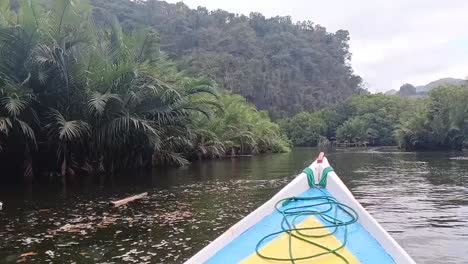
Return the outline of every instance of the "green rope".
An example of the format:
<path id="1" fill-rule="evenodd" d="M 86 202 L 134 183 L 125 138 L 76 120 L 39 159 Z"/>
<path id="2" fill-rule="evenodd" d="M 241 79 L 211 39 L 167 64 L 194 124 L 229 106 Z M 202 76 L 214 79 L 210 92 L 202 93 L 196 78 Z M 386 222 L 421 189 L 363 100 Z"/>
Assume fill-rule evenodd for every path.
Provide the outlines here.
<path id="1" fill-rule="evenodd" d="M 327 180 L 327 176 L 329 172 L 333 171 L 333 168 L 331 167 L 327 167 L 322 170 L 322 176 L 320 182 L 319 181 L 319 186 L 326 187 Z"/>
<path id="2" fill-rule="evenodd" d="M 328 195 L 318 187 L 325 187 L 326 183 L 326 175 L 333 170 L 330 166 L 323 170 L 321 180 L 318 186 L 315 184 L 313 172 L 310 168 L 303 169 L 307 176 L 309 185 L 313 188 L 317 188 L 322 194 L 322 196 L 310 197 L 291 197 L 283 199 L 277 202 L 275 206 L 276 211 L 282 215 L 281 230 L 264 236 L 256 245 L 256 252 L 259 257 L 269 260 L 278 261 L 286 261 L 294 264 L 296 261 L 312 259 L 328 254 L 332 254 L 343 260 L 343 262 L 349 264 L 349 261 L 341 254 L 338 251 L 346 246 L 348 233 L 348 226 L 357 222 L 358 218 L 356 211 L 344 204 L 338 202 L 335 198 Z M 284 258 L 274 257 L 263 254 L 260 249 L 268 240 L 282 234 L 287 234 L 289 242 L 289 258 Z M 303 241 L 313 246 L 321 248 L 324 252 L 312 255 L 298 257 L 294 257 L 292 251 L 293 247 L 292 242 L 293 238 Z M 343 228 L 344 234 L 343 243 L 334 249 L 313 241 L 314 238 L 333 236 L 337 232 L 339 228 Z M 311 216 L 315 216 L 323 220 L 325 225 L 319 227 L 317 226 L 298 228 L 297 225 L 302 220 Z M 304 231 L 311 230 L 320 230 L 318 229 L 330 230 L 327 233 L 318 235 L 304 233 Z M 304 205 L 285 208 L 286 205 L 299 201 L 306 201 L 310 203 Z M 338 210 L 342 210 L 347 217 L 344 219 L 337 218 Z M 325 204 L 327 208 L 322 208 Z"/>
<path id="3" fill-rule="evenodd" d="M 308 167 L 304 169 L 303 172 L 306 173 L 308 181 L 309 186 L 311 187 L 315 187 L 315 180 L 313 170 Z"/>
<path id="4" fill-rule="evenodd" d="M 303 171 L 307 176 L 308 181 L 310 188 L 317 187 L 315 183 L 315 179 L 314 175 L 313 170 L 308 167 L 303 170 Z M 327 167 L 322 170 L 322 173 L 320 181 L 317 186 L 324 187 L 325 189 L 327 181 L 327 176 L 329 172 L 333 171 L 333 168 L 331 167 Z"/>

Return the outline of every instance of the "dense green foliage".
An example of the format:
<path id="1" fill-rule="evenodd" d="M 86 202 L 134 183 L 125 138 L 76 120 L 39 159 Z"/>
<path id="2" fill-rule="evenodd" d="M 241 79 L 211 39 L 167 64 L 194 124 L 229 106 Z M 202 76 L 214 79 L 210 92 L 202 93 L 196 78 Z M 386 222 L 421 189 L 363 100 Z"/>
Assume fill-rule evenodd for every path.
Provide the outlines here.
<path id="1" fill-rule="evenodd" d="M 402 119 L 396 134 L 399 145 L 407 150 L 426 149 L 462 149 L 465 140 L 468 140 L 468 91 L 467 87 L 450 86 L 442 86 L 429 92 L 429 97 L 425 100 L 425 104 L 416 111 Z"/>
<path id="2" fill-rule="evenodd" d="M 378 94 L 351 97 L 343 103 L 317 112 L 309 113 L 301 113 L 291 118 L 282 121 L 283 127 L 286 133 L 295 145 L 303 145 L 314 146 L 320 137 L 325 137 L 331 140 L 336 140 L 339 142 L 358 143 L 374 145 L 392 145 L 396 144 L 394 133 L 398 126 L 400 119 L 411 113 L 420 102 L 416 99 Z"/>
<path id="3" fill-rule="evenodd" d="M 325 121 L 320 117 L 320 113 L 312 113 L 302 112 L 298 114 L 287 120 L 281 120 L 280 123 L 283 128 L 288 136 L 292 141 L 295 146 L 316 146 L 320 137 L 326 134 L 326 125 Z"/>
<path id="4" fill-rule="evenodd" d="M 327 32 L 325 28 L 308 21 L 295 23 L 288 17 L 280 17 L 266 18 L 258 13 L 253 13 L 249 16 L 237 15 L 221 10 L 209 11 L 201 7 L 195 10 L 189 8 L 182 3 L 172 4 L 156 0 L 140 1 L 118 0 L 92 0 L 93 4 L 98 8 L 99 18 L 106 17 L 106 12 L 116 15 L 126 30 L 130 31 L 143 25 L 153 27 L 160 35 L 163 50 L 167 51 L 178 63 L 181 68 L 192 74 L 210 77 L 230 91 L 241 95 L 261 109 L 269 110 L 274 118 L 288 116 L 301 111 L 314 111 L 333 104 L 364 91 L 360 88 L 361 78 L 354 74 L 349 62 L 351 58 L 349 50 L 349 33 L 343 29 L 333 33 Z"/>
<path id="5" fill-rule="evenodd" d="M 427 98 L 411 98 L 381 94 L 358 96 L 347 99 L 344 103 L 313 113 L 300 113 L 291 118 L 281 121 L 282 127 L 295 146 L 315 146 L 321 137 L 344 143 L 356 143 L 360 145 L 397 145 L 407 150 L 434 149 L 461 149 L 468 138 L 468 88 L 456 86 L 442 86 L 432 90 Z"/>
<path id="6" fill-rule="evenodd" d="M 92 18 L 93 14 L 91 5 L 84 0 L 60 0 L 46 1 L 46 8 L 35 1 L 19 0 L 17 6 L 10 6 L 9 0 L 0 2 L 0 169 L 5 168 L 23 172 L 26 177 L 31 179 L 35 172 L 56 172 L 64 178 L 79 173 L 104 171 L 110 173 L 122 168 L 133 168 L 172 164 L 181 165 L 194 156 L 201 158 L 223 156 L 227 154 L 247 154 L 270 151 L 287 151 L 287 144 L 281 134 L 278 126 L 272 123 L 266 113 L 258 112 L 239 97 L 216 92 L 213 82 L 201 78 L 192 78 L 178 71 L 160 50 L 158 35 L 151 30 L 141 29 L 128 33 L 123 32 L 118 21 L 110 17 L 96 26 Z"/>
<path id="7" fill-rule="evenodd" d="M 255 107 L 247 103 L 245 99 L 241 96 L 224 93 L 219 97 L 224 106 L 224 110 L 218 110 L 214 117 L 208 120 L 206 118 L 200 119 L 195 123 L 200 132 L 195 149 L 197 158 L 202 158 L 208 156 L 216 155 L 219 151 L 212 151 L 217 148 L 232 155 L 239 155 L 252 153 L 273 152 L 284 152 L 289 150 L 289 145 L 285 137 L 281 134 L 279 125 L 271 122 L 266 112 L 260 112 L 256 111 Z"/>

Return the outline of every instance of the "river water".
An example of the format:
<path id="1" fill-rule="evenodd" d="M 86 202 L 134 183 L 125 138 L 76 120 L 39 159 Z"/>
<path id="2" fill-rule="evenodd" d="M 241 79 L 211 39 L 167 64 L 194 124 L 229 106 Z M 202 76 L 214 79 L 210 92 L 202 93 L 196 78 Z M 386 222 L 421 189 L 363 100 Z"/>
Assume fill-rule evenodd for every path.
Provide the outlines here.
<path id="1" fill-rule="evenodd" d="M 65 191 L 61 188 L 35 186 L 32 190 L 19 190 L 5 186 L 0 187 L 0 201 L 4 203 L 0 216 L 0 263 L 181 263 L 219 235 L 231 225 L 259 206 L 286 184 L 315 158 L 318 151 L 312 148 L 296 148 L 291 153 L 198 162 L 184 168 L 127 173 L 126 177 L 116 179 L 102 187 L 97 187 L 97 179 L 89 176 L 79 185 Z M 337 150 L 327 155 L 338 174 L 360 202 L 407 251 L 419 263 L 468 263 L 468 152 L 444 152 L 404 153 L 392 148 L 375 148 L 360 150 Z M 110 201 L 141 192 L 148 192 L 148 198 L 127 206 L 115 208 L 108 205 Z"/>

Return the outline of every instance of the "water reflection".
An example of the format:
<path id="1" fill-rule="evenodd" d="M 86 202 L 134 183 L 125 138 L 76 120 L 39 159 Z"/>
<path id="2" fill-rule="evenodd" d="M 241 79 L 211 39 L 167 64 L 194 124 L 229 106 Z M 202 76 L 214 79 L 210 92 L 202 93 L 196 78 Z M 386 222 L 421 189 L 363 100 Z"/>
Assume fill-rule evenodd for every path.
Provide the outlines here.
<path id="1" fill-rule="evenodd" d="M 274 194 L 317 156 L 318 150 L 309 148 L 297 148 L 292 153 L 233 159 L 198 162 L 186 168 L 127 172 L 127 177 L 118 177 L 104 188 L 96 187 L 96 178 L 89 178 L 77 188 L 68 191 L 66 195 L 58 188 L 36 188 L 33 193 L 4 190 L 0 191 L 0 198 L 4 203 L 4 210 L 0 212 L 0 263 L 12 263 L 24 259 L 40 262 L 87 262 L 98 263 L 127 261 L 141 263 L 178 263 L 192 255 L 234 223 L 246 215 Z M 414 258 L 419 263 L 468 263 L 468 190 L 466 182 L 468 175 L 468 153 L 453 152 L 441 153 L 412 153 L 400 152 L 393 148 L 380 148 L 364 150 L 342 150 L 327 154 L 335 169 L 357 198 Z M 113 209 L 106 204 L 109 200 L 144 191 L 150 192 L 148 199 L 125 208 Z M 89 224 L 93 227 L 83 233 L 50 233 L 68 223 Z M 18 257 L 24 252 L 34 252 L 38 255 L 25 258 Z M 104 228 L 96 228 L 106 221 L 112 221 Z"/>
<path id="2" fill-rule="evenodd" d="M 468 233 L 468 201 L 466 180 L 468 176 L 468 162 L 463 159 L 450 159 L 457 154 L 459 158 L 460 153 L 418 153 L 411 155 L 383 151 L 350 155 L 346 153 L 337 153 L 332 158 L 336 164 L 336 169 L 344 180 L 352 189 L 355 195 L 386 229 L 390 231 L 398 242 L 420 263 L 466 263 L 468 259 L 468 241 L 466 237 Z"/>

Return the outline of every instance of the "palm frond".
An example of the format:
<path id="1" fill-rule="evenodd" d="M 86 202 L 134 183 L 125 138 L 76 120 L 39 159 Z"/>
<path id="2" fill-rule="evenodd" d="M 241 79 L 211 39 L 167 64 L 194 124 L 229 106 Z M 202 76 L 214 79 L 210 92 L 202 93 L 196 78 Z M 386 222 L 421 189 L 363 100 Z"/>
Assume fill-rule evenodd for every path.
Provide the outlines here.
<path id="1" fill-rule="evenodd" d="M 112 100 L 123 103 L 122 102 L 122 100 L 119 95 L 115 94 L 108 93 L 102 94 L 98 92 L 94 92 L 93 94 L 89 96 L 88 101 L 88 112 L 93 116 L 102 116 L 104 113 L 106 109 L 107 104 Z"/>
<path id="2" fill-rule="evenodd" d="M 42 14 L 41 6 L 38 3 L 38 1 L 18 0 L 19 4 L 21 7 L 19 10 L 18 19 L 21 27 L 28 31 L 29 38 L 32 39 L 37 33 L 37 31 L 40 25 L 39 22 L 39 18 Z"/>
<path id="3" fill-rule="evenodd" d="M 28 102 L 25 100 L 16 96 L 17 97 L 11 97 L 7 96 L 9 97 L 4 97 L 0 99 L 0 104 L 11 116 L 16 117 L 20 115 L 25 109 L 27 106 Z"/>
<path id="4" fill-rule="evenodd" d="M 89 124 L 81 120 L 77 120 L 67 121 L 63 115 L 59 111 L 52 109 L 49 113 L 49 117 L 53 121 L 46 126 L 50 128 L 49 135 L 53 138 L 57 138 L 62 141 L 70 142 L 77 141 L 81 141 L 85 139 L 90 133 L 90 129 Z"/>
<path id="5" fill-rule="evenodd" d="M 146 61 L 150 62 L 154 62 L 158 57 L 160 52 L 159 45 L 159 39 L 158 34 L 150 30 L 140 30 L 134 33 L 134 38 L 135 43 L 134 44 L 135 54 L 134 54 L 136 62 L 142 63 Z"/>
<path id="6" fill-rule="evenodd" d="M 58 65 L 60 63 L 58 58 L 60 53 L 62 53 L 60 47 L 56 46 L 52 46 L 44 44 L 39 44 L 41 45 L 37 45 L 33 52 L 33 62 L 43 67 L 48 66 Z"/>
<path id="7" fill-rule="evenodd" d="M 34 130 L 25 122 L 20 120 L 15 120 L 18 122 L 20 129 L 22 132 L 22 133 L 26 138 L 32 145 L 34 148 L 35 150 L 37 147 L 37 143 Z"/>
<path id="8" fill-rule="evenodd" d="M 10 0 L 2 0 L 4 1 L 0 1 L 0 26 L 7 26 L 13 23 L 14 23 L 15 19 L 14 19 L 16 14 L 11 10 L 11 4 Z"/>
<path id="9" fill-rule="evenodd" d="M 12 127 L 12 122 L 10 118 L 8 117 L 0 117 L 0 132 L 7 136 L 10 132 L 10 130 Z"/>
<path id="10" fill-rule="evenodd" d="M 105 125 L 105 126 L 100 132 L 99 137 L 99 141 L 108 146 L 123 145 L 130 144 L 133 136 L 138 135 L 141 140 L 145 139 L 150 146 L 154 149 L 157 148 L 160 143 L 159 132 L 156 128 L 152 127 L 148 120 L 143 119 L 136 117 L 131 116 L 127 113 L 113 119 Z"/>
<path id="11" fill-rule="evenodd" d="M 153 155 L 153 164 L 156 165 L 169 165 L 181 167 L 189 164 L 189 161 L 180 153 L 175 152 L 167 150 L 163 150 L 163 151 L 158 152 Z"/>
<path id="12" fill-rule="evenodd" d="M 219 98 L 218 94 L 214 88 L 208 85 L 198 85 L 200 86 L 195 86 L 190 88 L 185 91 L 185 94 L 189 96 L 193 95 L 204 94 L 202 93 L 208 94 L 216 98 L 217 99 Z"/>

